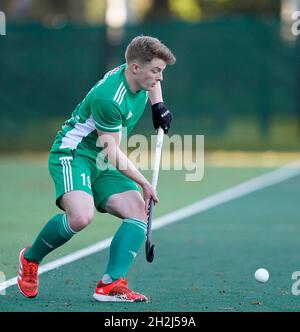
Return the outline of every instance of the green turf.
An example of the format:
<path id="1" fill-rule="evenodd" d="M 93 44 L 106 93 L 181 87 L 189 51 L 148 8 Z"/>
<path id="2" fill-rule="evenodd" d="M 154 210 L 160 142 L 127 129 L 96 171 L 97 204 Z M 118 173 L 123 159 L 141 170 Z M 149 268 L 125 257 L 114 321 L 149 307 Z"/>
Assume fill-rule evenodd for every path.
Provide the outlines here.
<path id="1" fill-rule="evenodd" d="M 145 263 L 143 249 L 129 275 L 131 287 L 150 296 L 152 302 L 144 304 L 95 303 L 91 296 L 96 283 L 106 265 L 108 249 L 41 275 L 41 286 L 39 296 L 32 300 L 25 299 L 18 292 L 16 286 L 8 288 L 6 296 L 0 296 L 0 311 L 101 311 L 105 312 L 130 311 L 162 312 L 167 311 L 298 311 L 298 297 L 291 293 L 292 282 L 291 274 L 298 269 L 300 258 L 299 238 L 300 224 L 299 226 L 300 213 L 298 205 L 300 178 L 298 177 L 237 199 L 153 232 L 153 240 L 156 245 L 156 255 L 153 264 Z M 1 270 L 7 274 L 9 278 L 16 275 L 18 250 L 28 241 L 32 240 L 34 232 L 38 231 L 42 224 L 41 216 L 57 212 L 52 202 L 53 189 L 44 163 L 39 164 L 9 161 L 1 163 L 2 186 L 0 199 L 4 203 L 1 221 Z M 207 168 L 203 181 L 196 183 L 184 183 L 184 174 L 177 172 L 161 172 L 159 182 L 161 202 L 155 210 L 155 215 L 159 216 L 238 183 L 246 179 L 268 171 L 264 169 L 241 169 Z M 50 260 L 110 236 L 118 224 L 106 215 L 98 215 L 93 225 L 56 253 L 51 254 Z M 266 284 L 258 284 L 253 277 L 255 270 L 265 266 L 270 272 L 270 281 Z"/>
<path id="2" fill-rule="evenodd" d="M 1 229 L 0 270 L 5 272 L 7 278 L 15 277 L 18 270 L 17 262 L 20 249 L 32 242 L 35 236 L 51 216 L 59 212 L 54 203 L 54 189 L 51 178 L 48 173 L 46 160 L 37 161 L 25 160 L 21 158 L 0 159 L 0 168 L 1 184 L 0 188 L 1 214 L 0 225 Z M 199 182 L 185 182 L 185 171 L 160 171 L 158 187 L 160 202 L 155 208 L 154 216 L 159 216 L 184 206 L 260 173 L 266 172 L 266 169 L 244 169 L 206 168 L 203 180 Z M 118 227 L 120 223 L 118 219 L 109 215 L 96 213 L 93 223 L 65 245 L 52 253 L 43 261 L 45 263 L 111 236 Z M 151 180 L 151 172 L 144 172 L 147 177 Z"/>

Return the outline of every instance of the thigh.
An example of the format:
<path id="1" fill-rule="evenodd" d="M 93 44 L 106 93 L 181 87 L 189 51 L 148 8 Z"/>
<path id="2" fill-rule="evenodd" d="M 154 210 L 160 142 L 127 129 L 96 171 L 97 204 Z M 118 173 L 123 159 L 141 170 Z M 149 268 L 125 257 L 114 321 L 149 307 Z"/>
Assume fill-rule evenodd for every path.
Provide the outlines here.
<path id="1" fill-rule="evenodd" d="M 111 196 L 118 194 L 124 193 L 130 191 L 134 191 L 134 196 L 139 195 L 140 199 L 142 199 L 139 193 L 139 188 L 137 184 L 132 180 L 127 177 L 117 170 L 106 170 L 98 176 L 92 184 L 93 193 L 95 202 L 95 206 L 99 212 L 108 212 L 106 209 L 107 203 Z"/>
<path id="2" fill-rule="evenodd" d="M 145 207 L 144 201 L 140 193 L 134 190 L 128 191 L 112 195 L 108 200 L 105 208 L 107 212 L 113 215 L 123 219 L 127 218 L 131 218 L 146 221 L 147 219 L 145 212 L 144 205 Z"/>
<path id="3" fill-rule="evenodd" d="M 82 191 L 91 196 L 93 200 L 93 194 L 91 186 L 91 177 L 92 169 L 90 164 L 88 160 L 83 157 L 73 155 L 71 151 L 66 151 L 62 152 L 58 152 L 51 152 L 49 158 L 49 171 L 53 179 L 56 191 L 56 203 L 59 208 L 62 208 L 61 204 L 61 200 L 62 196 L 69 192 L 76 191 Z"/>
<path id="4" fill-rule="evenodd" d="M 72 230 L 76 232 L 81 230 L 90 224 L 93 218 L 94 214 L 94 206 L 93 197 L 85 192 L 80 190 L 74 190 L 76 191 L 71 191 L 64 194 L 61 199 L 60 203 L 62 207 L 66 212 L 68 223 Z"/>
<path id="5" fill-rule="evenodd" d="M 66 212 L 68 216 L 78 216 L 83 217 L 83 216 L 90 220 L 93 218 L 94 208 L 94 201 L 92 196 L 83 191 L 79 190 L 74 190 L 76 191 L 71 191 L 64 194 L 61 199 L 60 203 L 62 207 Z"/>

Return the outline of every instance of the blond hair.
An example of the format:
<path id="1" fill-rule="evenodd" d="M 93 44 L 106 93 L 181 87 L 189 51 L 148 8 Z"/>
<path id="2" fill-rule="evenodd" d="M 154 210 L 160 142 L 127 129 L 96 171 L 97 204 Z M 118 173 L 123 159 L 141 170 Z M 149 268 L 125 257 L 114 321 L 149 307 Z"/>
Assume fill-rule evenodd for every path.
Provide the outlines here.
<path id="1" fill-rule="evenodd" d="M 158 58 L 163 60 L 166 64 L 171 65 L 175 63 L 176 59 L 170 49 L 159 40 L 156 38 L 148 36 L 138 36 L 131 41 L 127 47 L 125 54 L 126 63 L 130 63 L 134 61 L 138 61 L 142 64 L 149 62 L 151 62 L 153 58 Z"/>

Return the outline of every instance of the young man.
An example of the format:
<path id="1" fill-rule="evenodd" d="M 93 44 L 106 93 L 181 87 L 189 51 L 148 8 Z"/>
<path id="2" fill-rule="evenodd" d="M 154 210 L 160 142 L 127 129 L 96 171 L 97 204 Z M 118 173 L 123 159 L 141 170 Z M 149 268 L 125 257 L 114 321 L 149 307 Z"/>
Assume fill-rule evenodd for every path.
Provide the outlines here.
<path id="1" fill-rule="evenodd" d="M 19 289 L 25 297 L 35 297 L 38 293 L 38 267 L 43 258 L 52 251 L 65 243 L 92 221 L 95 206 L 99 212 L 107 212 L 122 219 L 122 224 L 114 236 L 110 246 L 110 256 L 106 271 L 96 287 L 94 298 L 99 301 L 118 301 L 129 302 L 146 301 L 147 297 L 128 288 L 127 273 L 138 251 L 145 239 L 148 205 L 151 198 L 157 203 L 158 199 L 156 191 L 119 148 L 122 127 L 126 127 L 128 135 L 132 131 L 142 115 L 149 96 L 152 106 L 152 114 L 154 129 L 162 127 L 165 133 L 169 131 L 172 115 L 163 102 L 160 82 L 164 79 L 162 74 L 167 64 L 174 64 L 176 60 L 171 51 L 157 39 L 149 36 L 140 36 L 133 39 L 128 46 L 125 53 L 126 63 L 110 71 L 94 86 L 72 114 L 71 118 L 66 121 L 56 137 L 49 156 L 49 170 L 56 188 L 56 204 L 64 212 L 51 218 L 41 231 L 31 246 L 23 249 L 20 254 L 20 268 L 18 280 Z M 99 167 L 101 160 L 112 166 L 107 168 Z M 138 184 L 143 189 L 143 198 L 138 190 Z"/>

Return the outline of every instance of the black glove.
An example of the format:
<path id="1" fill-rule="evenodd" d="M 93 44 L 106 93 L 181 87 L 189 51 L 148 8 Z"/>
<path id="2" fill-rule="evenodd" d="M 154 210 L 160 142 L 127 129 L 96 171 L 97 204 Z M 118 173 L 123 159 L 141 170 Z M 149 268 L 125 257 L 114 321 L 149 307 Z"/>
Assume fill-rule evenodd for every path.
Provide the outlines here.
<path id="1" fill-rule="evenodd" d="M 172 113 L 171 113 L 163 102 L 158 102 L 160 103 L 153 104 L 152 107 L 152 115 L 153 125 L 156 130 L 160 127 L 163 129 L 165 134 L 167 134 L 172 120 Z"/>

